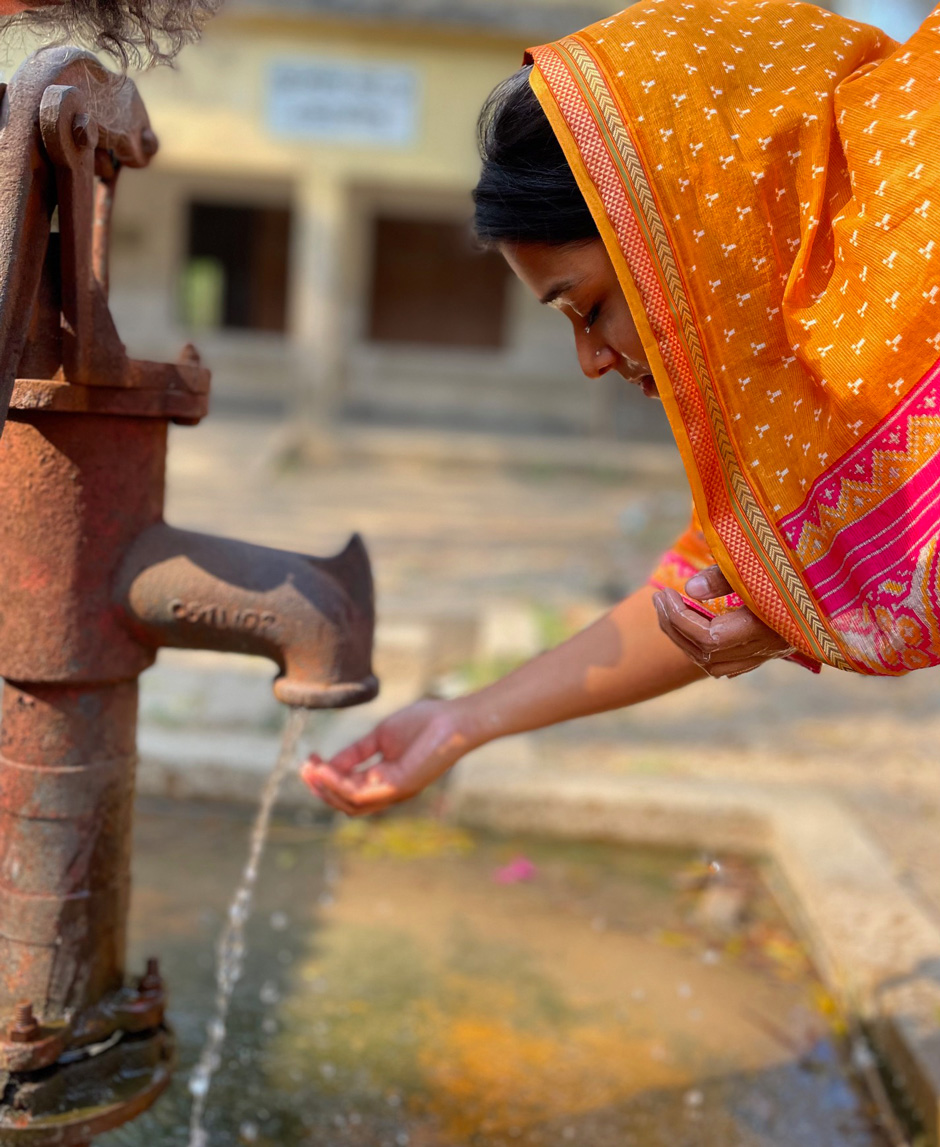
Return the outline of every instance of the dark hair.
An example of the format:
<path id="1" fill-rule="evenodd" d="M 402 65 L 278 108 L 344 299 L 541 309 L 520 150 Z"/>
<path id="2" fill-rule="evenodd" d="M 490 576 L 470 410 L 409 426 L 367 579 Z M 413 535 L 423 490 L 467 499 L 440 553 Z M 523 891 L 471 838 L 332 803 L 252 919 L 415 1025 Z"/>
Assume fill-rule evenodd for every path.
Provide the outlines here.
<path id="1" fill-rule="evenodd" d="M 484 165 L 474 193 L 476 237 L 486 246 L 503 242 L 536 242 L 561 244 L 598 238 L 599 232 L 551 126 L 530 85 L 531 65 L 518 70 L 494 89 L 481 111 L 478 127 L 480 153 Z"/>
<path id="2" fill-rule="evenodd" d="M 169 61 L 188 43 L 198 39 L 204 24 L 218 9 L 223 0 L 62 0 L 54 1 L 0 20 L 0 30 L 18 27 L 43 34 L 48 41 L 64 43 L 78 42 L 112 55 L 126 71 L 129 66 L 148 66 Z"/>

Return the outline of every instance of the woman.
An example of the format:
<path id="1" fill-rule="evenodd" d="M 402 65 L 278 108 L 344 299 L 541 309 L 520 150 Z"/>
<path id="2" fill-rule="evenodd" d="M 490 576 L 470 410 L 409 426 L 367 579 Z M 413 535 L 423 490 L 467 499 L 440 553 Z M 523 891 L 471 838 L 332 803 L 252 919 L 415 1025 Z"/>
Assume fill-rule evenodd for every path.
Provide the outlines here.
<path id="1" fill-rule="evenodd" d="M 308 783 L 330 804 L 351 814 L 376 811 L 416 793 L 472 748 L 500 736 L 640 701 L 684 685 L 706 668 L 731 676 L 784 654 L 867 674 L 892 675 L 940 662 L 940 450 L 940 104 L 940 9 L 902 49 L 879 31 L 799 2 L 720 3 L 716 0 L 651 0 L 527 56 L 527 67 L 493 94 L 482 119 L 484 170 L 475 195 L 479 236 L 499 248 L 523 282 L 571 321 L 583 372 L 592 378 L 612 369 L 662 398 L 688 474 L 699 521 L 663 562 L 652 584 L 623 602 L 593 627 L 481 692 L 451 702 L 422 702 L 393 716 L 328 763 L 313 758 L 304 771 Z M 685 592 L 710 602 L 711 621 L 676 592 L 697 568 Z"/>

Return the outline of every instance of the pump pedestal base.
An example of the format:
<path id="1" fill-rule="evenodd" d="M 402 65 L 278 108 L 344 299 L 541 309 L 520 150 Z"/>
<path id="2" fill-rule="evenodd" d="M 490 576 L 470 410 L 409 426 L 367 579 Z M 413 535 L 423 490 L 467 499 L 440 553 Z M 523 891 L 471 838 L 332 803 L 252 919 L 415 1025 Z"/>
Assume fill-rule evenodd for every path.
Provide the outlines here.
<path id="1" fill-rule="evenodd" d="M 5 1102 L 0 1109 L 0 1147 L 84 1147 L 95 1136 L 124 1125 L 149 1109 L 170 1084 L 175 1063 L 175 1042 L 171 1031 L 165 1027 L 145 1035 L 125 1037 L 110 1047 L 87 1048 L 79 1059 L 38 1073 L 0 1077 Z"/>

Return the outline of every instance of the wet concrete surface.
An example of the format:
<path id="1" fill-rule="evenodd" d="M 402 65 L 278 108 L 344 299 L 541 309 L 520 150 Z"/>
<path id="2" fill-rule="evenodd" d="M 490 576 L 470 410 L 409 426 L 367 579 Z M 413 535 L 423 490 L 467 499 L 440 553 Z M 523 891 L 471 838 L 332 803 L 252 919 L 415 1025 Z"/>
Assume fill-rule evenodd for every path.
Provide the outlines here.
<path id="1" fill-rule="evenodd" d="M 259 884 L 244 979 L 236 990 L 224 1060 L 213 1086 L 208 1125 L 212 1143 L 346 1147 L 564 1147 L 878 1147 L 883 1141 L 838 1054 L 839 1018 L 753 870 L 724 857 L 718 868 L 690 855 L 471 836 L 430 819 L 401 818 L 329 828 L 304 811 L 277 820 Z M 170 1094 L 144 1120 L 98 1140 L 98 1147 L 186 1145 L 189 1106 L 184 1074 L 197 1058 L 214 999 L 214 943 L 246 855 L 250 810 L 150 800 L 138 807 L 131 968 L 158 953 L 169 985 L 183 1068 Z"/>

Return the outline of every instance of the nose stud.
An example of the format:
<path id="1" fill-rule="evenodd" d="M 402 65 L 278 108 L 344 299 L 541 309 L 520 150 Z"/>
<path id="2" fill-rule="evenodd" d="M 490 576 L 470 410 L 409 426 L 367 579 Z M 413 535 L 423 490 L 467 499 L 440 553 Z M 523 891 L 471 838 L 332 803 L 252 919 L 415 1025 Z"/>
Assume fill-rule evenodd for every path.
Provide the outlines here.
<path id="1" fill-rule="evenodd" d="M 599 349 L 595 351 L 595 357 L 600 357 L 601 353 L 601 350 Z"/>

